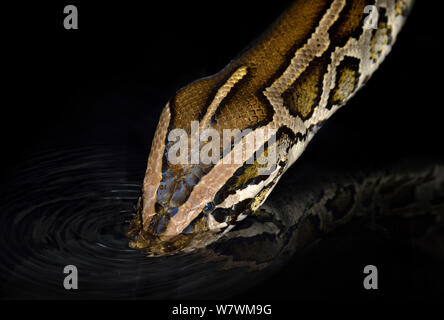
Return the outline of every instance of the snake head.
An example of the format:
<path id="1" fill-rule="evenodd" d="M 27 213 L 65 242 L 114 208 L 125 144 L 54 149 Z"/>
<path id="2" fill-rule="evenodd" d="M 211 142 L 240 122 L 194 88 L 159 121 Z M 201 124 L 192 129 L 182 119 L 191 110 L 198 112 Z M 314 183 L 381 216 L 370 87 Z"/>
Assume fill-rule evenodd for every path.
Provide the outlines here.
<path id="1" fill-rule="evenodd" d="M 209 243 L 232 228 L 234 224 L 259 208 L 284 172 L 301 154 L 310 140 L 324 122 L 353 96 L 376 69 L 390 50 L 413 1 L 406 0 L 380 1 L 374 6 L 367 6 L 367 1 L 310 1 L 296 0 L 263 36 L 217 74 L 196 81 L 179 90 L 163 110 L 152 144 L 143 186 L 143 193 L 138 205 L 137 216 L 130 231 L 131 247 L 148 248 L 150 255 L 160 255 L 190 250 Z M 367 25 L 369 17 L 378 24 Z M 227 129 L 229 140 L 225 139 Z"/>
<path id="2" fill-rule="evenodd" d="M 208 144 L 207 139 L 197 147 L 200 156 L 198 161 L 193 161 L 191 152 L 179 162 L 172 155 L 180 157 L 181 150 L 177 152 L 177 146 L 191 146 L 192 133 L 183 136 L 174 134 L 170 123 L 171 111 L 169 103 L 162 113 L 153 141 L 143 186 L 143 192 L 137 206 L 137 214 L 131 225 L 128 235 L 131 239 L 130 246 L 136 248 L 144 248 L 149 256 L 157 256 L 191 251 L 204 246 L 216 240 L 255 210 L 262 204 L 286 166 L 285 160 L 270 166 L 271 150 L 282 144 L 284 134 L 275 134 L 266 142 L 275 141 L 264 148 L 265 142 L 254 143 L 253 151 L 246 151 L 249 147 L 249 137 L 254 136 L 258 131 L 250 131 L 234 138 L 227 144 L 232 150 L 227 153 L 224 144 L 220 145 L 221 153 L 210 161 L 202 156 L 202 152 Z M 240 158 L 236 161 L 235 152 L 240 152 Z M 262 135 L 267 137 L 273 133 L 271 129 L 268 134 Z M 231 155 L 232 162 L 225 160 Z M 186 140 L 181 142 L 179 136 Z"/>

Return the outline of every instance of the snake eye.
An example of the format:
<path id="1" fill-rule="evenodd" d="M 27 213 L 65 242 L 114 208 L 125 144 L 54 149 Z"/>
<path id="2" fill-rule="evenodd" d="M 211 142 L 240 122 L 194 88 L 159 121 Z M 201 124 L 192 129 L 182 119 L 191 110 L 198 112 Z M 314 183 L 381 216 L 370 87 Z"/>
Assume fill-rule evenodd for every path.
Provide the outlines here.
<path id="1" fill-rule="evenodd" d="M 214 203 L 212 202 L 208 202 L 210 203 L 207 203 L 203 209 L 204 214 L 205 213 L 209 213 L 213 211 L 215 207 Z"/>

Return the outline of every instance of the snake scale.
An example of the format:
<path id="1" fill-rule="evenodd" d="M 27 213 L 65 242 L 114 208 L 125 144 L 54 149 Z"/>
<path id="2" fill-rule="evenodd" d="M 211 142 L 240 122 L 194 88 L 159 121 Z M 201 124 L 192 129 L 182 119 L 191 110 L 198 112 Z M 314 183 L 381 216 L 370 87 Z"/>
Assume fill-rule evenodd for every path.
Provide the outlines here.
<path id="1" fill-rule="evenodd" d="M 390 51 L 413 4 L 412 0 L 295 0 L 264 34 L 215 75 L 200 79 L 177 91 L 162 111 L 152 144 L 140 199 L 128 234 L 131 239 L 130 246 L 144 249 L 149 256 L 165 255 L 207 246 L 222 237 L 235 238 L 242 220 L 248 217 L 279 220 L 262 205 L 287 169 L 298 159 L 312 138 L 325 122 L 365 84 Z M 310 216 L 308 207 L 316 211 L 317 227 L 326 231 L 335 224 L 334 214 L 340 214 L 342 223 L 353 213 L 352 197 L 363 195 L 379 188 L 377 183 L 364 179 L 370 185 L 349 182 L 350 187 L 324 187 L 324 196 L 300 202 L 307 205 L 301 209 L 301 215 L 287 219 L 286 225 L 300 225 L 302 216 Z M 224 152 L 211 163 L 203 162 L 172 163 L 168 157 L 177 144 L 168 135 L 177 128 L 187 133 L 186 145 L 192 145 L 193 123 L 200 129 L 211 129 L 222 136 L 225 129 L 247 131 L 245 135 L 230 138 L 228 152 Z M 277 157 L 276 166 L 262 175 L 260 158 L 272 153 Z M 249 226 L 242 237 L 262 233 L 264 228 L 276 228 L 280 224 L 263 222 L 260 227 Z M 249 138 L 257 139 L 263 131 L 272 133 L 263 145 L 254 144 L 249 148 Z M 240 151 L 241 161 L 225 162 Z M 196 148 L 201 151 L 208 142 L 208 138 Z M 305 228 L 314 229 L 312 220 Z M 312 237 L 314 232 L 305 231 L 305 235 Z"/>

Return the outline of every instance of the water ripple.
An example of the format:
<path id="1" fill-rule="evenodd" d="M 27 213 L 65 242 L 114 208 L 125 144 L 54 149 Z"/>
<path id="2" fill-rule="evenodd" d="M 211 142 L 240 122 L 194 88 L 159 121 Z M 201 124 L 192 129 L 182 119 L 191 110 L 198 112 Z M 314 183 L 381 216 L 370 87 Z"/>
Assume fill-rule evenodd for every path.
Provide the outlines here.
<path id="1" fill-rule="evenodd" d="M 134 212 L 134 206 L 139 194 L 143 165 L 129 163 L 126 150 L 117 148 L 69 148 L 39 152 L 16 167 L 8 182 L 1 185 L 0 242 L 0 266 L 1 296 L 5 298 L 210 298 L 229 297 L 244 290 L 264 277 L 264 271 L 251 272 L 248 268 L 240 267 L 235 270 L 225 268 L 227 258 L 202 259 L 202 253 L 156 258 L 147 258 L 138 251 L 129 248 L 127 239 L 124 234 Z M 65 290 L 63 286 L 63 268 L 67 265 L 76 265 L 79 273 L 79 291 Z"/>

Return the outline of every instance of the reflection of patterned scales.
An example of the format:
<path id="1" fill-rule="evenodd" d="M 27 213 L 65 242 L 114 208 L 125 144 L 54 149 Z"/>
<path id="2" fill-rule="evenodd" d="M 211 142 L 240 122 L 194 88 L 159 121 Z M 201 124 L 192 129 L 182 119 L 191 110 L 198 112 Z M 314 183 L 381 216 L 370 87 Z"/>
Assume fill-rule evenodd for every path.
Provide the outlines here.
<path id="1" fill-rule="evenodd" d="M 296 0 L 271 28 L 260 37 L 257 41 L 216 75 L 195 81 L 177 92 L 170 100 L 162 113 L 151 149 L 137 218 L 132 225 L 133 247 L 148 247 L 153 255 L 164 254 L 206 245 L 233 228 L 234 224 L 258 209 L 273 189 L 282 175 L 299 157 L 313 136 L 326 120 L 351 98 L 379 66 L 391 48 L 411 6 L 411 1 L 401 0 L 324 0 L 314 1 Z M 199 128 L 213 128 L 222 136 L 224 129 L 252 130 L 233 144 L 231 151 L 224 155 L 214 164 L 180 165 L 168 163 L 167 154 L 173 143 L 168 140 L 168 133 L 175 129 L 183 129 L 190 134 L 192 121 L 199 121 Z M 258 175 L 258 162 L 248 163 L 259 147 L 265 147 L 264 154 L 273 148 L 278 156 L 275 168 L 266 175 Z M 276 142 L 250 148 L 245 147 L 249 138 L 258 136 L 260 129 L 276 130 Z M 369 10 L 378 13 L 378 20 L 374 29 L 365 24 Z M 224 157 L 230 157 L 237 151 L 242 152 L 242 163 L 223 163 Z"/>

